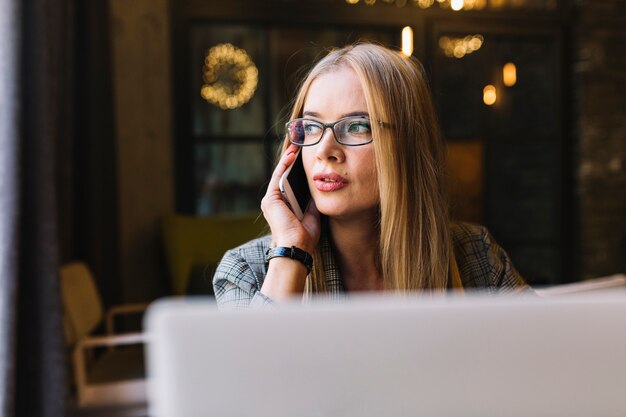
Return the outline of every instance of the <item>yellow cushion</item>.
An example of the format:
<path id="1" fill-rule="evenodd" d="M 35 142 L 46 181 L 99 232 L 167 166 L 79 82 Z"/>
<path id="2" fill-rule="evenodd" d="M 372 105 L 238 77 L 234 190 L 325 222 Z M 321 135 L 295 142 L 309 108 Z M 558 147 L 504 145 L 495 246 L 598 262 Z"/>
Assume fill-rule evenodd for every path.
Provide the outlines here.
<path id="1" fill-rule="evenodd" d="M 264 217 L 257 212 L 237 215 L 224 215 L 208 217 L 202 217 L 172 214 L 165 216 L 162 220 L 162 227 L 164 247 L 174 295 L 184 295 L 186 292 L 192 267 L 199 264 L 215 266 L 227 250 L 267 233 L 268 229 Z"/>

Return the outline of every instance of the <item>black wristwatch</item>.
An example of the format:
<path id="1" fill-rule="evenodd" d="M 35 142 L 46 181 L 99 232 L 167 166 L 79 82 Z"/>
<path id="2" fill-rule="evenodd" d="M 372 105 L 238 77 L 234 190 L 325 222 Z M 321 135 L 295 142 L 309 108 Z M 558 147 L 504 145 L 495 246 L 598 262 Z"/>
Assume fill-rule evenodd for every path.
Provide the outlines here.
<path id="1" fill-rule="evenodd" d="M 307 272 L 310 273 L 313 265 L 313 259 L 311 255 L 307 252 L 297 247 L 294 246 L 290 247 L 281 247 L 269 248 L 266 253 L 266 264 L 273 258 L 278 257 L 287 257 L 298 261 L 302 263 L 307 268 Z"/>

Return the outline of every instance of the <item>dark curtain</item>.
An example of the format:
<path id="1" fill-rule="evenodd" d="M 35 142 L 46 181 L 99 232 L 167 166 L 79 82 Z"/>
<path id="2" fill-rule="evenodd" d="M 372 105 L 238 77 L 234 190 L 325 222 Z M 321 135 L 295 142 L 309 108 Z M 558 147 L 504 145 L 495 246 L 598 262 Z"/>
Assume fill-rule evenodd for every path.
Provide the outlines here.
<path id="1" fill-rule="evenodd" d="M 19 78 L 19 46 L 20 39 L 19 0 L 0 0 L 0 373 L 0 415 L 12 416 L 13 412 L 15 385 L 14 381 L 15 333 L 15 298 L 17 282 L 18 260 L 17 262 L 18 229 L 17 225 L 19 205 L 18 196 L 18 164 L 17 160 L 19 149 L 19 89 L 17 85 Z"/>
<path id="2" fill-rule="evenodd" d="M 65 376 L 66 363 L 63 339 L 62 314 L 58 276 L 59 256 L 57 220 L 57 146 L 62 137 L 69 137 L 70 98 L 69 83 L 72 65 L 71 12 L 69 0 L 0 0 L 0 47 L 2 63 L 0 98 L 1 119 L 0 142 L 2 155 L 0 181 L 0 221 L 1 331 L 0 348 L 2 369 L 0 413 L 4 416 L 33 416 L 64 417 L 67 386 Z"/>

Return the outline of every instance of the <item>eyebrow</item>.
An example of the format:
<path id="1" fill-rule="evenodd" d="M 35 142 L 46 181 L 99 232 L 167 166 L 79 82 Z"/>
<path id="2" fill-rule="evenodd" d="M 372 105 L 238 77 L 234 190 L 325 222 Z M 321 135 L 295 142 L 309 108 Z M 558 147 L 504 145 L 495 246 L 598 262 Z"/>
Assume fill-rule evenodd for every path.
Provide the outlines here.
<path id="1" fill-rule="evenodd" d="M 365 116 L 369 117 L 369 113 L 365 111 L 354 111 L 356 112 L 351 112 L 340 115 L 340 119 L 343 118 L 353 116 Z M 320 118 L 320 114 L 316 112 L 312 111 L 304 111 L 302 116 L 308 116 L 313 117 Z"/>

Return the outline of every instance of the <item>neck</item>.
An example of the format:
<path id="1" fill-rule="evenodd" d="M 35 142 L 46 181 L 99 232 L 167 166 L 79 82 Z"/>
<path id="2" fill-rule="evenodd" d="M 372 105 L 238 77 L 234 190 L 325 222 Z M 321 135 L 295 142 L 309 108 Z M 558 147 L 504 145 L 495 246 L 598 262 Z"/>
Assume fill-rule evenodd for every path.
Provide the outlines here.
<path id="1" fill-rule="evenodd" d="M 379 255 L 378 244 L 379 236 L 375 226 L 375 218 L 370 221 L 354 220 L 343 220 L 329 219 L 329 227 L 332 237 L 335 255 L 342 275 L 344 287 L 347 291 L 377 291 L 383 289 L 383 282 L 378 260 Z"/>

